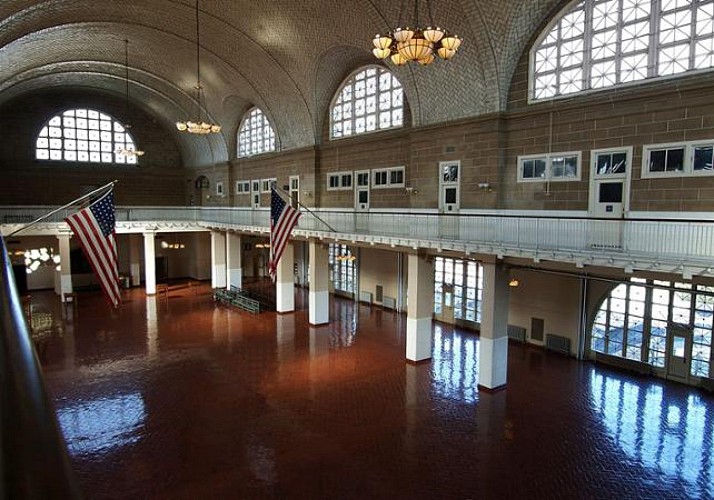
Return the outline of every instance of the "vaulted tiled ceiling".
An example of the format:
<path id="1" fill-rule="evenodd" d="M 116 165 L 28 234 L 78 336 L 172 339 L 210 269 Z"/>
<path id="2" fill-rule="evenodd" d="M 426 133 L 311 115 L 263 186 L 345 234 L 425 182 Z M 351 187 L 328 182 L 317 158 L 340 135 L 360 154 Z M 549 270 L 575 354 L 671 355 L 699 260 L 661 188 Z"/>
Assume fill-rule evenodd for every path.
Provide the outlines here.
<path id="1" fill-rule="evenodd" d="M 330 101 L 342 80 L 361 65 L 375 62 L 370 52 L 372 35 L 398 23 L 402 3 L 413 11 L 414 2 L 398 0 L 250 0 L 200 0 L 201 73 L 210 117 L 223 125 L 223 133 L 209 144 L 175 133 L 188 166 L 229 160 L 242 113 L 254 104 L 260 107 L 275 125 L 281 149 L 309 146 L 318 142 Z M 0 104 L 26 93 L 49 87 L 96 89 L 124 95 L 124 39 L 130 40 L 129 58 L 132 101 L 172 130 L 175 120 L 195 116 L 194 90 L 196 75 L 195 3 L 191 0 L 1 0 L 0 5 Z M 404 86 L 415 126 L 444 122 L 503 110 L 512 73 L 528 41 L 554 10 L 568 3 L 561 0 L 430 0 L 434 23 L 450 28 L 466 40 L 455 60 L 424 67 L 406 67 L 393 70 Z M 427 17 L 427 0 L 420 0 L 421 19 Z M 413 16 L 401 14 L 402 21 Z"/>

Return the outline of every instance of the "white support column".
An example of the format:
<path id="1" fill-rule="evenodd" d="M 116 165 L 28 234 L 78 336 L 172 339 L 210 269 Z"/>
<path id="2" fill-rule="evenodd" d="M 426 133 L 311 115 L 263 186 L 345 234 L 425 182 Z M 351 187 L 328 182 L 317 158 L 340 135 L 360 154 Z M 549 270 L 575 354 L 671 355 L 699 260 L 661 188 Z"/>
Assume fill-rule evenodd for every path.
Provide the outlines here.
<path id="1" fill-rule="evenodd" d="M 434 291 L 434 269 L 433 260 L 411 253 L 408 257 L 408 286 L 407 324 L 406 357 L 408 361 L 417 362 L 430 359 L 432 350 L 432 326 Z"/>
<path id="2" fill-rule="evenodd" d="M 147 295 L 152 295 L 156 294 L 156 283 L 155 260 L 155 233 L 152 232 L 148 233 L 143 233 L 144 241 L 144 264 L 145 286 L 145 291 Z"/>
<path id="3" fill-rule="evenodd" d="M 212 288 L 226 288 L 226 237 L 225 233 L 215 231 L 211 231 L 211 268 Z"/>
<path id="4" fill-rule="evenodd" d="M 226 238 L 226 253 L 227 261 L 226 265 L 227 273 L 226 272 L 227 286 L 229 287 L 233 286 L 240 289 L 242 286 L 242 251 L 241 246 L 242 244 L 240 235 L 229 232 Z"/>
<path id="5" fill-rule="evenodd" d="M 483 292 L 482 313 L 479 346 L 479 386 L 488 390 L 496 390 L 505 387 L 507 380 L 508 339 L 507 330 L 509 303 L 509 297 L 508 276 L 501 264 L 483 263 Z"/>
<path id="6" fill-rule="evenodd" d="M 129 237 L 130 265 L 131 286 L 140 286 L 141 282 L 141 243 L 138 235 L 130 234 Z"/>
<path id="7" fill-rule="evenodd" d="M 278 264 L 276 272 L 276 311 L 279 313 L 291 312 L 295 309 L 294 286 L 294 250 L 292 242 L 286 245 Z"/>
<path id="8" fill-rule="evenodd" d="M 318 241 L 310 240 L 309 246 L 309 325 L 319 325 L 329 323 L 329 275 L 328 252 L 327 247 Z"/>
<path id="9" fill-rule="evenodd" d="M 57 236 L 59 249 L 60 261 L 59 282 L 58 293 L 63 303 L 65 299 L 65 294 L 72 293 L 73 291 L 71 269 L 70 246 L 70 234 L 61 234 Z"/>

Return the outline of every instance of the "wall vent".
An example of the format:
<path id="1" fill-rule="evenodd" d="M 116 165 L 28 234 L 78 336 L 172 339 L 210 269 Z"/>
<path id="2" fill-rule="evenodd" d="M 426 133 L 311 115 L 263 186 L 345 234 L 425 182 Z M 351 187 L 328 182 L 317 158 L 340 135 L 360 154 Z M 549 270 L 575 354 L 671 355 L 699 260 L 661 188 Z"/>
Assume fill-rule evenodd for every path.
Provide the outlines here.
<path id="1" fill-rule="evenodd" d="M 558 352 L 565 354 L 570 354 L 570 340 L 569 338 L 556 335 L 552 334 L 546 334 L 546 343 L 545 345 L 546 349 Z"/>
<path id="2" fill-rule="evenodd" d="M 513 325 L 508 325 L 507 328 L 508 338 L 520 342 L 525 343 L 526 339 L 526 329 L 522 327 Z"/>
<path id="3" fill-rule="evenodd" d="M 382 303 L 383 301 L 383 286 L 381 285 L 376 285 L 375 302 L 378 303 Z"/>
<path id="4" fill-rule="evenodd" d="M 456 150 L 455 146 L 445 146 L 444 149 L 444 153 L 454 153 Z"/>
<path id="5" fill-rule="evenodd" d="M 540 318 L 536 318 L 532 317 L 531 320 L 531 339 L 537 341 L 541 342 L 545 339 L 543 337 L 544 335 L 544 320 Z"/>
<path id="6" fill-rule="evenodd" d="M 360 291 L 359 296 L 359 301 L 362 302 L 366 302 L 370 304 L 372 303 L 372 293 L 367 291 Z"/>
<path id="7" fill-rule="evenodd" d="M 396 299 L 392 297 L 384 296 L 383 299 L 383 307 L 389 309 L 396 310 Z"/>

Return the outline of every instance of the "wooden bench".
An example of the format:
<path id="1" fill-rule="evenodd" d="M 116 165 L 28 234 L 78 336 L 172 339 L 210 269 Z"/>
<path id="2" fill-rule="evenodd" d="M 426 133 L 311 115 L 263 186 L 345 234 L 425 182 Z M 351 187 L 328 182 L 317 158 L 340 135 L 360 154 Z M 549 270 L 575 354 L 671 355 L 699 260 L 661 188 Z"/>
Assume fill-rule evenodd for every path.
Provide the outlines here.
<path id="1" fill-rule="evenodd" d="M 156 287 L 156 294 L 159 295 L 163 294 L 167 299 L 169 294 L 169 289 L 168 285 L 164 284 L 157 284 Z"/>

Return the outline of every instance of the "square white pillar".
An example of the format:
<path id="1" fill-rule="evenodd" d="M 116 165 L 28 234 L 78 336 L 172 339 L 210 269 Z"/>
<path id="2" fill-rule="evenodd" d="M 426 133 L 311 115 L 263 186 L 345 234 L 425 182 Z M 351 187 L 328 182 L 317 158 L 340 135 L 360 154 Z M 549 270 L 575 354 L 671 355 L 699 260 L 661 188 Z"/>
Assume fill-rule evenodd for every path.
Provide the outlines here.
<path id="1" fill-rule="evenodd" d="M 226 266 L 227 272 L 226 276 L 227 282 L 227 287 L 234 287 L 240 289 L 242 286 L 242 244 L 240 235 L 229 232 L 226 236 Z"/>
<path id="2" fill-rule="evenodd" d="M 226 237 L 225 233 L 215 231 L 211 231 L 211 272 L 212 288 L 226 288 Z"/>
<path id="3" fill-rule="evenodd" d="M 292 243 L 288 243 L 285 247 L 276 269 L 276 311 L 279 313 L 291 312 L 295 309 L 294 286 L 294 251 Z"/>
<path id="4" fill-rule="evenodd" d="M 408 290 L 406 342 L 406 359 L 413 362 L 423 361 L 432 358 L 432 330 L 434 283 L 434 267 L 431 258 L 410 253 L 408 257 Z"/>
<path id="5" fill-rule="evenodd" d="M 309 282 L 310 286 L 308 295 L 309 301 L 309 324 L 314 325 L 319 325 L 329 323 L 329 274 L 328 251 L 326 246 L 317 241 L 309 241 Z"/>
<path id="6" fill-rule="evenodd" d="M 59 282 L 58 284 L 59 294 L 63 303 L 65 299 L 65 294 L 71 293 L 73 292 L 71 268 L 70 247 L 70 239 L 71 235 L 67 234 L 62 234 L 57 236 L 59 249 L 60 261 Z"/>
<path id="7" fill-rule="evenodd" d="M 155 233 L 151 232 L 152 233 L 143 233 L 144 241 L 144 264 L 145 286 L 145 291 L 147 295 L 154 295 L 156 291 L 155 253 Z"/>
<path id="8" fill-rule="evenodd" d="M 479 386 L 491 390 L 499 389 L 505 387 L 507 380 L 508 339 L 507 332 L 509 301 L 508 276 L 502 264 L 483 263 L 483 294 L 481 327 L 479 343 Z"/>

